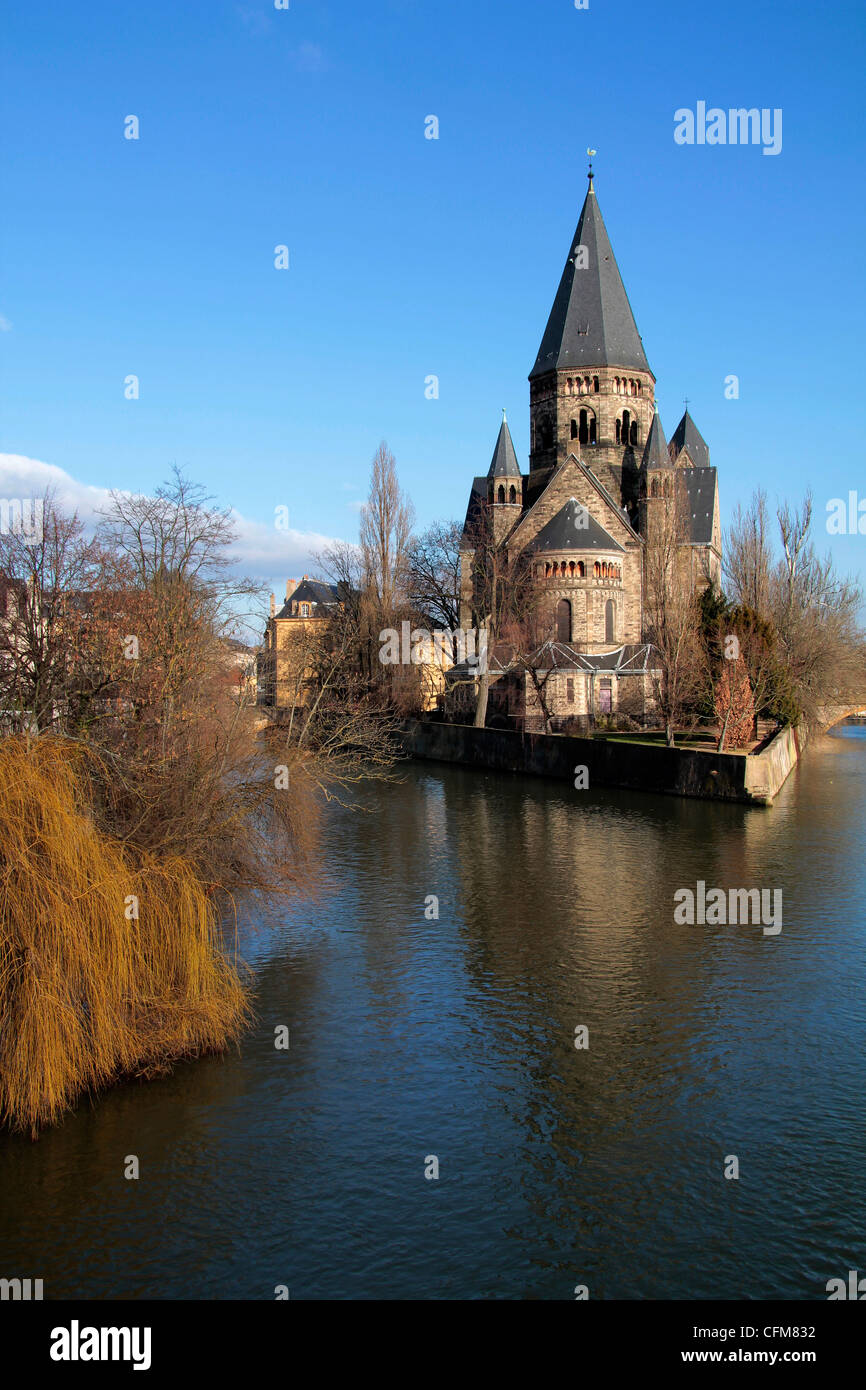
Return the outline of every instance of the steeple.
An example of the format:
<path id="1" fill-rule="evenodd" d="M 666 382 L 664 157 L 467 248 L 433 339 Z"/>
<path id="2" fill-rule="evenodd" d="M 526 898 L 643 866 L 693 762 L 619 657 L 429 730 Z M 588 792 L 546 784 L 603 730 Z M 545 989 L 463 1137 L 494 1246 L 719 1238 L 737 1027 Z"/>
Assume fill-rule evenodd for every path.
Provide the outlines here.
<path id="1" fill-rule="evenodd" d="M 671 444 L 671 453 L 675 460 L 684 449 L 695 468 L 710 467 L 710 456 L 708 447 L 696 426 L 687 407 L 672 437 Z"/>
<path id="2" fill-rule="evenodd" d="M 650 371 L 634 318 L 596 198 L 590 165 L 589 186 L 559 286 L 530 379 L 554 370 L 613 366 L 646 372 Z"/>
<path id="3" fill-rule="evenodd" d="M 507 420 L 505 410 L 503 409 L 503 418 L 487 477 L 491 479 L 503 477 L 519 478 L 521 474 Z"/>
<path id="4" fill-rule="evenodd" d="M 657 408 L 650 427 L 643 455 L 641 467 L 645 471 L 672 468 L 672 463 Z"/>

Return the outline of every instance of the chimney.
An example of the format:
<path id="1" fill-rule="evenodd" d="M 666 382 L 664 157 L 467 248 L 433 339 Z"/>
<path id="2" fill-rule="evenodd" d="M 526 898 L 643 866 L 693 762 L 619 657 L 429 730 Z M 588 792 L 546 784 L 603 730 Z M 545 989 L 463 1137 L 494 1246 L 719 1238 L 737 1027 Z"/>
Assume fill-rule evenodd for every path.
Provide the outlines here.
<path id="1" fill-rule="evenodd" d="M 272 592 L 270 595 L 270 614 L 271 618 L 275 618 L 275 594 Z"/>
<path id="2" fill-rule="evenodd" d="M 288 602 L 297 585 L 297 581 L 292 578 L 286 580 L 286 602 Z"/>

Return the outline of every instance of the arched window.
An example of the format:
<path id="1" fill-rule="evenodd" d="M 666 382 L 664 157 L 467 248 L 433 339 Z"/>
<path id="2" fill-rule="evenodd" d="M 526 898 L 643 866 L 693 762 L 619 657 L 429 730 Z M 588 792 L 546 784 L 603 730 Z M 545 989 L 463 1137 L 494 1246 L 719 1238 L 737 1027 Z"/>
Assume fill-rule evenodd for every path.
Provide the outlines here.
<path id="1" fill-rule="evenodd" d="M 638 424 L 636 420 L 631 421 L 630 429 L 629 442 L 633 445 L 638 444 Z"/>
<path id="2" fill-rule="evenodd" d="M 598 580 L 601 576 L 601 568 L 600 563 L 596 561 L 593 568 L 594 576 Z"/>
<path id="3" fill-rule="evenodd" d="M 561 576 L 565 577 L 567 570 L 566 562 L 562 561 L 560 565 L 560 572 Z"/>
<path id="4" fill-rule="evenodd" d="M 513 484 L 509 489 L 509 503 L 516 503 L 516 489 Z"/>
<path id="5" fill-rule="evenodd" d="M 620 442 L 627 445 L 629 442 L 629 430 L 631 417 L 629 410 L 623 410 L 621 430 Z"/>
<path id="6" fill-rule="evenodd" d="M 663 492 L 665 497 L 670 497 L 672 494 L 672 486 L 670 477 L 665 476 L 663 484 Z"/>
<path id="7" fill-rule="evenodd" d="M 618 445 L 621 441 L 621 422 L 618 416 L 615 421 L 615 441 Z"/>
<path id="8" fill-rule="evenodd" d="M 583 561 L 579 561 L 577 566 L 578 574 L 578 578 L 585 578 L 585 565 Z"/>
<path id="9" fill-rule="evenodd" d="M 594 393 L 598 393 L 600 389 L 599 377 L 595 376 L 593 379 L 593 389 Z"/>
<path id="10" fill-rule="evenodd" d="M 569 643 L 571 639 L 571 603 L 567 600 L 562 598 L 557 605 L 556 614 L 556 637 L 559 642 Z"/>
<path id="11" fill-rule="evenodd" d="M 567 390 L 568 394 L 573 394 L 573 381 L 570 377 L 567 381 Z"/>
<path id="12" fill-rule="evenodd" d="M 610 599 L 605 603 L 605 642 L 612 643 L 615 639 L 615 623 L 616 607 L 614 601 Z"/>
<path id="13" fill-rule="evenodd" d="M 549 562 L 545 562 L 545 578 L 550 578 L 551 572 L 551 566 Z"/>
<path id="14" fill-rule="evenodd" d="M 659 482 L 658 478 L 653 478 L 651 484 L 651 497 L 658 497 L 660 494 Z"/>
<path id="15" fill-rule="evenodd" d="M 589 433 L 588 428 L 588 420 L 587 411 L 584 409 L 580 411 L 579 422 L 579 432 L 578 437 L 580 443 L 585 444 L 588 442 Z"/>
<path id="16" fill-rule="evenodd" d="M 594 445 L 597 441 L 597 426 L 595 414 L 590 411 L 589 424 L 589 443 Z"/>
<path id="17" fill-rule="evenodd" d="M 505 489 L 503 485 L 500 485 L 497 492 L 497 500 L 500 504 L 505 502 Z"/>
<path id="18" fill-rule="evenodd" d="M 570 561 L 568 566 L 569 572 L 569 577 L 573 578 L 575 573 L 575 561 Z"/>
<path id="19" fill-rule="evenodd" d="M 578 425 L 576 420 L 572 417 L 570 424 L 570 436 L 573 440 L 578 438 Z"/>

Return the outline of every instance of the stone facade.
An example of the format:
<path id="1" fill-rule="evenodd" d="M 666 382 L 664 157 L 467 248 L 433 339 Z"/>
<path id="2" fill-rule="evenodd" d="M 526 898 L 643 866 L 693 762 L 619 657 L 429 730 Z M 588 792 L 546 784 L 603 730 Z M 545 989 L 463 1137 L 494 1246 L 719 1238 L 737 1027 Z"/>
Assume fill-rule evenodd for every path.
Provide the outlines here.
<path id="1" fill-rule="evenodd" d="M 467 630 L 483 621 L 477 587 L 477 537 L 483 533 L 503 556 L 509 574 L 521 556 L 537 589 L 532 619 L 540 642 L 554 641 L 589 659 L 646 644 L 644 550 L 663 509 L 679 506 L 683 517 L 682 561 L 697 586 L 720 577 L 721 559 L 718 488 L 706 445 L 686 410 L 668 449 L 656 409 L 655 386 L 589 178 L 590 186 L 530 381 L 530 452 L 528 473 L 520 469 L 504 419 L 489 475 L 474 479 L 461 554 L 460 623 Z M 625 707 L 647 711 L 652 692 L 648 673 L 599 671 L 550 674 L 551 699 L 559 718 L 591 719 L 598 711 L 599 681 L 605 681 L 605 703 L 613 714 Z M 522 684 L 519 700 L 527 726 L 535 722 L 537 681 Z M 504 692 L 498 711 L 516 719 L 515 696 Z"/>

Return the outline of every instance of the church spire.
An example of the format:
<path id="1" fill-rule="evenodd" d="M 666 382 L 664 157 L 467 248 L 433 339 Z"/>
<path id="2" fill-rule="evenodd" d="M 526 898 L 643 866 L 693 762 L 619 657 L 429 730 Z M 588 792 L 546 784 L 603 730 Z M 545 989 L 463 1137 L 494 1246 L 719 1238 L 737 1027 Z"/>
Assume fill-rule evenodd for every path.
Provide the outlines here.
<path id="1" fill-rule="evenodd" d="M 490 479 L 504 477 L 520 477 L 521 473 L 505 413 L 503 408 L 503 418 L 487 477 Z"/>
<path id="2" fill-rule="evenodd" d="M 710 456 L 708 446 L 696 426 L 688 410 L 688 402 L 686 402 L 686 409 L 671 439 L 671 450 L 675 459 L 684 450 L 695 467 L 710 467 Z"/>
<path id="3" fill-rule="evenodd" d="M 657 408 L 656 407 L 647 439 L 642 461 L 642 468 L 646 471 L 668 468 L 672 466 L 668 449 Z"/>
<path id="4" fill-rule="evenodd" d="M 650 372 L 641 340 L 601 214 L 593 185 L 592 167 L 590 163 L 589 185 L 569 254 L 530 379 L 557 369 L 588 368 L 611 366 Z"/>

